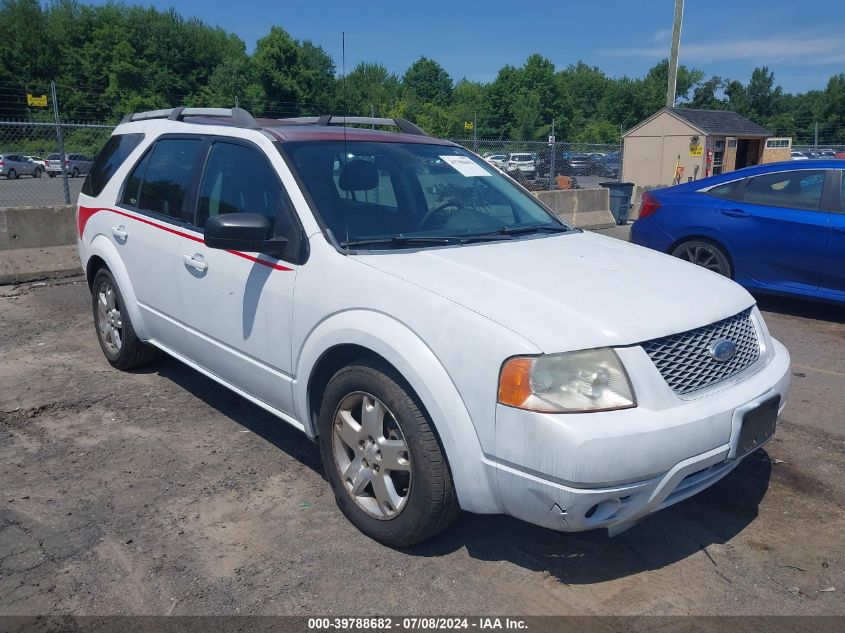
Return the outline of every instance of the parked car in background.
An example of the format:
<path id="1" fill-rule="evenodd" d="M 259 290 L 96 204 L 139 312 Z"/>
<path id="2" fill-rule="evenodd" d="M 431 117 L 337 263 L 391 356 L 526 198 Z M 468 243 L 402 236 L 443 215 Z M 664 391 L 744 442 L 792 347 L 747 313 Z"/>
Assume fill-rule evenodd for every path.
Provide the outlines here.
<path id="1" fill-rule="evenodd" d="M 77 177 L 85 175 L 89 172 L 93 163 L 92 159 L 82 154 L 65 154 L 65 168 L 69 177 Z M 46 169 L 48 176 L 53 177 L 62 173 L 62 167 L 59 154 L 55 153 L 48 156 L 46 162 Z"/>
<path id="2" fill-rule="evenodd" d="M 506 171 L 520 171 L 527 175 L 532 174 L 536 171 L 536 155 L 531 153 L 510 153 L 506 166 Z"/>
<path id="3" fill-rule="evenodd" d="M 621 152 L 612 152 L 602 156 L 594 162 L 595 166 L 594 175 L 615 179 L 620 177 L 622 165 L 622 156 Z"/>
<path id="4" fill-rule="evenodd" d="M 486 154 L 484 157 L 485 160 L 492 165 L 501 169 L 505 169 L 508 161 L 508 154 Z"/>
<path id="5" fill-rule="evenodd" d="M 790 159 L 794 161 L 797 160 L 808 160 L 809 158 L 805 153 L 797 150 L 792 150 L 790 154 Z"/>
<path id="6" fill-rule="evenodd" d="M 40 178 L 44 170 L 43 166 L 32 161 L 26 156 L 19 154 L 7 153 L 9 154 L 0 154 L 0 176 L 3 176 L 10 180 L 18 178 L 23 175 Z"/>
<path id="7" fill-rule="evenodd" d="M 578 153 L 570 156 L 567 161 L 567 164 L 569 171 L 563 175 L 581 175 L 581 176 L 594 174 L 596 170 L 596 162 L 594 157 L 589 154 L 583 153 Z"/>
<path id="8" fill-rule="evenodd" d="M 41 166 L 42 170 L 43 171 L 46 166 L 46 161 L 42 158 L 38 156 L 28 155 L 24 157 L 32 161 Z"/>
<path id="9" fill-rule="evenodd" d="M 403 134 L 332 126 L 333 117 L 272 121 L 262 126 L 247 112 L 181 108 L 127 116 L 114 132 L 81 189 L 77 211 L 78 248 L 90 291 L 93 327 L 106 360 L 122 371 L 141 367 L 160 349 L 279 417 L 319 444 L 325 473 L 341 512 L 366 535 L 393 547 L 414 545 L 447 527 L 462 510 L 487 514 L 504 513 L 563 532 L 605 528 L 617 532 L 716 483 L 772 437 L 790 384 L 789 352 L 770 335 L 752 297 L 736 283 L 669 257 L 570 226 L 497 169 L 455 143 L 430 137 L 406 120 L 391 121 Z M 139 377 L 103 377 L 111 389 Z M 363 124 L 386 125 L 383 119 L 360 119 Z M 446 200 L 430 194 L 431 190 L 449 191 Z M 429 161 L 446 167 L 432 172 Z"/>
<path id="10" fill-rule="evenodd" d="M 836 159 L 845 159 L 845 150 L 842 150 L 835 152 L 833 157 Z"/>
<path id="11" fill-rule="evenodd" d="M 643 196 L 639 219 L 632 225 L 631 242 L 679 257 L 735 280 L 749 290 L 845 303 L 845 166 L 834 159 L 764 164 L 668 188 L 647 192 Z"/>

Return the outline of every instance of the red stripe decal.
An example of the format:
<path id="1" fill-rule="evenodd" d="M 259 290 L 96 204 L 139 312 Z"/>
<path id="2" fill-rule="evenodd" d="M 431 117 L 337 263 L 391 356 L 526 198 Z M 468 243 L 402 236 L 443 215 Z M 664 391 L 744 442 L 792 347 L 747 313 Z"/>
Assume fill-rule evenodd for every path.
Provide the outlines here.
<path id="1" fill-rule="evenodd" d="M 80 206 L 78 212 L 78 225 L 79 237 L 81 238 L 88 220 L 99 211 L 108 211 L 187 239 L 199 243 L 205 243 L 202 238 L 152 221 L 120 210 L 109 208 L 85 207 Z M 226 252 L 273 269 L 281 271 L 292 271 L 293 269 L 272 261 L 265 260 L 239 251 L 227 250 Z"/>

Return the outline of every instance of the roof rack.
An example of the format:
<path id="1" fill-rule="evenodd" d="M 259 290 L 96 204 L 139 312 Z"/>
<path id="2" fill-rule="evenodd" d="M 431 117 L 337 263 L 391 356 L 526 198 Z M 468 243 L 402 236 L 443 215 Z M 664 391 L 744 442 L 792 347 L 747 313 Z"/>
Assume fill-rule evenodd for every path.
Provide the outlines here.
<path id="1" fill-rule="evenodd" d="M 239 107 L 231 108 L 201 108 L 180 106 L 175 108 L 157 110 L 128 114 L 120 122 L 124 123 L 155 119 L 165 119 L 177 121 L 183 121 L 185 117 L 230 117 L 233 124 L 237 127 L 253 129 L 259 129 L 260 127 L 253 116 L 247 111 Z"/>
<path id="2" fill-rule="evenodd" d="M 401 132 L 408 134 L 428 136 L 426 132 L 411 122 L 401 118 L 389 118 L 354 116 L 322 115 L 323 116 L 301 117 L 278 119 L 279 122 L 291 125 L 314 125 L 327 126 L 333 124 L 339 124 L 343 125 L 352 124 L 388 126 L 394 126 L 399 128 Z"/>

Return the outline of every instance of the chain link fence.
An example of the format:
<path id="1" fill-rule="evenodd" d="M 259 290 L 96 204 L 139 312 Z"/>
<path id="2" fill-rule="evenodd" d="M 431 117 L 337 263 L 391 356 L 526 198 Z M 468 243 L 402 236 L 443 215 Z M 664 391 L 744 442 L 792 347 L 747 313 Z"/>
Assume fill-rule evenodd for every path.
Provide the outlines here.
<path id="1" fill-rule="evenodd" d="M 58 124 L 47 122 L 0 121 L 0 208 L 67 204 L 75 201 L 80 191 L 85 176 L 90 168 L 93 157 L 105 143 L 115 126 L 101 123 L 64 123 Z M 64 148 L 64 160 L 61 159 L 61 144 Z"/>
<path id="2" fill-rule="evenodd" d="M 0 208 L 65 204 L 75 202 L 93 158 L 106 141 L 114 128 L 112 124 L 84 122 L 62 122 L 0 121 Z M 577 188 L 598 188 L 600 182 L 619 179 L 622 171 L 622 153 L 620 144 L 602 144 L 468 139 L 451 139 L 457 143 L 483 156 L 488 162 L 504 171 L 532 190 L 545 190 Z M 61 143 L 64 147 L 64 161 L 59 160 Z"/>
<path id="3" fill-rule="evenodd" d="M 618 144 L 606 144 L 532 141 L 515 141 L 480 139 L 449 139 L 486 158 L 488 162 L 515 178 L 530 190 L 543 190 L 589 188 L 598 188 L 601 182 L 620 180 L 622 172 L 622 146 Z"/>

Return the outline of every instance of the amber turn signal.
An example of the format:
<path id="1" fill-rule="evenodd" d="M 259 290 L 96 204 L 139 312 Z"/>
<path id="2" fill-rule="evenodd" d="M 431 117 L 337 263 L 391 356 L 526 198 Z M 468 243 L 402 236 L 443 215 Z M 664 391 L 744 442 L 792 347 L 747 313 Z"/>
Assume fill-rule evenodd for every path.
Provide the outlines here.
<path id="1" fill-rule="evenodd" d="M 498 397 L 499 403 L 515 407 L 521 407 L 532 394 L 531 383 L 531 373 L 533 358 L 515 357 L 505 362 L 502 368 L 499 382 Z"/>

